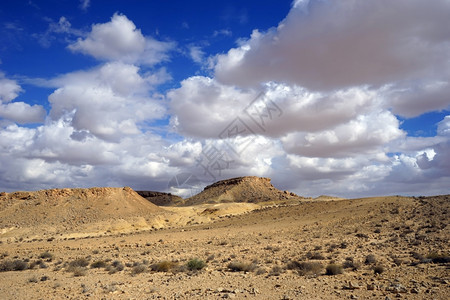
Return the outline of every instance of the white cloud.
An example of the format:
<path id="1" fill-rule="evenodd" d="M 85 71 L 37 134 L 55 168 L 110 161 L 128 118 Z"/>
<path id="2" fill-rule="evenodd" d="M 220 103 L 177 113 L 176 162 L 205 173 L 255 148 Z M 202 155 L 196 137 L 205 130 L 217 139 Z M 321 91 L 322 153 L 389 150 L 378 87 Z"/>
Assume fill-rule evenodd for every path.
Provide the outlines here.
<path id="1" fill-rule="evenodd" d="M 45 109 L 40 105 L 30 105 L 26 103 L 22 102 L 14 102 L 12 103 L 4 104 L 0 104 L 0 118 L 7 119 L 20 124 L 35 123 L 40 123 L 44 121 L 46 114 Z"/>
<path id="2" fill-rule="evenodd" d="M 15 80 L 7 79 L 4 74 L 0 71 L 0 119 L 2 118 L 7 120 L 21 124 L 34 123 L 40 123 L 44 121 L 46 114 L 45 109 L 40 105 L 30 105 L 24 102 L 11 102 L 18 96 L 22 89 Z"/>
<path id="3" fill-rule="evenodd" d="M 369 154 L 375 152 L 380 152 L 379 148 L 396 139 L 404 136 L 406 134 L 400 130 L 397 118 L 387 111 L 382 112 L 377 112 L 367 115 L 361 115 L 345 124 L 339 125 L 332 129 L 319 132 L 297 132 L 289 134 L 281 138 L 286 151 L 308 157 L 348 157 L 354 154 Z"/>
<path id="4" fill-rule="evenodd" d="M 255 31 L 247 42 L 239 48 L 230 50 L 227 54 L 220 56 L 216 69 L 217 78 L 225 82 L 241 85 L 256 84 L 262 81 L 279 81 L 296 84 L 311 89 L 332 89 L 363 85 L 382 85 L 406 79 L 416 79 L 436 74 L 448 76 L 449 54 L 448 34 L 450 5 L 446 0 L 440 0 L 427 3 L 418 0 L 410 1 L 384 1 L 375 2 L 349 1 L 326 2 L 322 1 L 310 1 L 306 12 L 294 5 L 286 19 L 281 22 L 277 28 L 273 28 L 266 33 Z"/>
<path id="5" fill-rule="evenodd" d="M 90 4 L 90 0 L 80 0 L 80 6 L 82 10 L 87 10 L 89 8 Z"/>
<path id="6" fill-rule="evenodd" d="M 192 60 L 197 63 L 202 64 L 205 57 L 205 52 L 200 48 L 202 47 L 198 46 L 191 45 L 189 48 L 189 54 Z"/>
<path id="7" fill-rule="evenodd" d="M 0 72 L 0 102 L 5 103 L 9 102 L 18 97 L 19 93 L 22 92 L 22 88 L 17 83 L 15 80 L 7 79 L 4 74 L 4 73 Z"/>
<path id="8" fill-rule="evenodd" d="M 138 67 L 118 62 L 110 62 L 88 71 L 80 71 L 64 75 L 53 80 L 53 84 L 61 86 L 48 97 L 51 105 L 50 117 L 54 120 L 65 118 L 71 119 L 71 125 L 78 131 L 86 131 L 100 138 L 113 141 L 128 135 L 135 135 L 140 133 L 140 123 L 151 121 L 161 118 L 165 115 L 165 108 L 158 95 L 153 98 L 149 96 L 155 78 L 150 74 L 146 77 L 140 75 Z"/>
<path id="9" fill-rule="evenodd" d="M 168 42 L 158 41 L 150 37 L 145 37 L 141 32 L 141 30 L 136 28 L 135 24 L 124 15 L 115 13 L 110 22 L 92 25 L 92 30 L 84 40 L 80 38 L 74 43 L 67 47 L 74 52 L 80 52 L 94 57 L 101 60 L 110 60 L 121 61 L 127 63 L 139 63 L 151 65 L 168 60 L 167 52 L 174 47 L 174 43 Z"/>

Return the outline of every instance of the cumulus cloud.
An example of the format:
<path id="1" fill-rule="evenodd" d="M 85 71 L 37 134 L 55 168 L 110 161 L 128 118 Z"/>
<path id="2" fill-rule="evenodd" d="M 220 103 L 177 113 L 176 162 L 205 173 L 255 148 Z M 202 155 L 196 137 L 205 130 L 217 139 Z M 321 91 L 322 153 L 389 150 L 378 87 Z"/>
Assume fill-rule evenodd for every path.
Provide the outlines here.
<path id="1" fill-rule="evenodd" d="M 144 36 L 141 32 L 141 30 L 136 28 L 135 24 L 124 15 L 115 13 L 110 22 L 92 25 L 91 31 L 85 39 L 80 38 L 74 43 L 67 47 L 74 52 L 80 52 L 94 57 L 101 60 L 110 60 L 120 61 L 128 63 L 139 63 L 151 65 L 168 60 L 167 52 L 174 47 L 174 43 L 159 41 L 152 38 Z"/>
<path id="2" fill-rule="evenodd" d="M 274 80 L 293 83 L 312 89 L 332 89 L 369 84 L 381 85 L 408 78 L 414 79 L 429 75 L 448 66 L 449 52 L 448 35 L 450 3 L 443 0 L 430 3 L 415 1 L 378 1 L 374 2 L 350 1 L 327 2 L 323 1 L 310 1 L 306 12 L 295 5 L 286 18 L 278 26 L 265 33 L 254 31 L 250 39 L 239 48 L 230 50 L 227 54 L 220 56 L 216 69 L 217 79 L 234 84 L 256 84 L 262 81 Z"/>
<path id="3" fill-rule="evenodd" d="M 348 156 L 355 154 L 378 152 L 380 147 L 406 134 L 399 129 L 399 122 L 396 117 L 386 110 L 382 112 L 374 112 L 368 115 L 360 115 L 355 119 L 329 130 L 318 132 L 297 132 L 284 136 L 281 139 L 285 148 L 288 152 L 308 157 L 337 157 Z"/>
<path id="4" fill-rule="evenodd" d="M 207 59 L 214 64 L 214 78 L 195 76 L 182 81 L 181 87 L 169 92 L 172 129 L 189 138 L 213 140 L 217 143 L 236 143 L 240 139 L 264 139 L 267 143 L 256 148 L 260 151 L 246 149 L 233 159 L 234 166 L 228 166 L 232 175 L 245 175 L 244 170 L 267 176 L 274 174 L 274 183 L 306 195 L 324 193 L 359 196 L 384 194 L 394 191 L 410 194 L 409 186 L 419 182 L 430 182 L 426 177 L 438 179 L 433 185 L 436 191 L 444 190 L 441 179 L 446 176 L 448 140 L 445 119 L 439 125 L 439 136 L 428 138 L 411 138 L 402 130 L 396 115 L 411 117 L 427 112 L 449 108 L 450 101 L 448 87 L 450 78 L 449 65 L 448 21 L 449 3 L 444 1 L 437 1 L 429 5 L 420 1 L 376 2 L 350 1 L 331 2 L 317 1 L 295 1 L 287 17 L 276 27 L 264 32 L 254 30 L 249 39 L 238 39 L 238 47 Z M 248 113 L 248 106 L 260 92 L 262 101 L 260 121 L 265 118 L 265 127 L 258 126 Z M 243 131 L 233 138 L 224 140 L 220 132 L 236 129 L 239 122 L 248 125 L 251 130 Z M 393 185 L 382 185 L 387 181 L 398 183 L 398 189 Z"/>
<path id="5" fill-rule="evenodd" d="M 30 105 L 24 102 L 10 102 L 17 98 L 22 89 L 15 80 L 7 79 L 4 74 L 0 72 L 0 119 L 2 118 L 7 120 L 21 124 L 34 123 L 39 123 L 44 121 L 46 114 L 45 109 L 40 105 Z"/>
<path id="6" fill-rule="evenodd" d="M 22 90 L 22 89 L 19 84 L 18 86 L 17 81 L 6 78 L 4 73 L 0 72 L 0 102 L 5 103 L 9 102 L 17 97 Z"/>
<path id="7" fill-rule="evenodd" d="M 71 125 L 78 131 L 86 131 L 100 138 L 113 141 L 127 135 L 135 135 L 140 133 L 140 123 L 152 121 L 161 118 L 165 115 L 165 107 L 157 95 L 153 98 L 148 96 L 155 80 L 150 73 L 145 76 L 140 76 L 138 67 L 118 62 L 111 62 L 87 71 L 80 71 L 67 74 L 53 80 L 53 84 L 61 86 L 48 97 L 51 105 L 50 117 L 54 120 L 65 118 L 71 119 Z"/>

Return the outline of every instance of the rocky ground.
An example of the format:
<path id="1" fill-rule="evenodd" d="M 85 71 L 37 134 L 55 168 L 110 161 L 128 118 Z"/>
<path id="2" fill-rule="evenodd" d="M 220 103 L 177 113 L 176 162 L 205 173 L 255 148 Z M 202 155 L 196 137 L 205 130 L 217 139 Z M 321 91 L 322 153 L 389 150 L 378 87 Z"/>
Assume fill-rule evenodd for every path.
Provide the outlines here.
<path id="1" fill-rule="evenodd" d="M 215 216 L 185 225 L 172 225 L 159 230 L 142 228 L 133 232 L 113 232 L 81 237 L 55 236 L 39 236 L 38 232 L 33 239 L 8 237 L 0 240 L 0 299 L 220 299 L 224 298 L 249 299 L 450 299 L 449 214 L 450 196 L 416 198 L 392 197 L 340 200 L 296 202 L 292 205 L 273 205 L 252 210 L 247 209 L 236 215 L 217 213 L 214 208 L 191 210 L 191 214 L 200 215 L 210 214 Z"/>

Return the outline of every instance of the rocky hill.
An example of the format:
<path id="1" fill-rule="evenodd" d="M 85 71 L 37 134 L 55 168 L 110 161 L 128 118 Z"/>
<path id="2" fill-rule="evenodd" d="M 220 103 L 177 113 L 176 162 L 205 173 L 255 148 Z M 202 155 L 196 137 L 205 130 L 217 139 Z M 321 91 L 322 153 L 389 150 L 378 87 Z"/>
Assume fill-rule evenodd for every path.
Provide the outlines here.
<path id="1" fill-rule="evenodd" d="M 140 196 L 148 200 L 154 204 L 160 206 L 172 206 L 183 203 L 184 199 L 176 195 L 170 194 L 172 193 L 167 193 L 152 191 L 136 191 Z"/>
<path id="2" fill-rule="evenodd" d="M 32 232 L 43 231 L 54 232 L 71 231 L 93 224 L 103 222 L 112 226 L 121 222 L 135 222 L 139 219 L 142 224 L 151 216 L 160 213 L 162 209 L 138 195 L 135 191 L 128 187 L 120 188 L 113 188 L 109 188 L 67 189 L 54 189 L 31 192 L 24 192 L 4 193 L 0 194 L 0 233 L 4 234 L 9 231 Z"/>
<path id="3" fill-rule="evenodd" d="M 260 202 L 286 200 L 294 200 L 304 199 L 295 194 L 287 191 L 281 191 L 275 188 L 271 183 L 271 179 L 253 176 L 248 176 L 244 177 L 240 177 L 219 181 L 208 186 L 206 186 L 202 192 L 185 200 L 184 205 L 196 205 L 206 203 L 216 203 L 239 202 L 256 203 Z"/>

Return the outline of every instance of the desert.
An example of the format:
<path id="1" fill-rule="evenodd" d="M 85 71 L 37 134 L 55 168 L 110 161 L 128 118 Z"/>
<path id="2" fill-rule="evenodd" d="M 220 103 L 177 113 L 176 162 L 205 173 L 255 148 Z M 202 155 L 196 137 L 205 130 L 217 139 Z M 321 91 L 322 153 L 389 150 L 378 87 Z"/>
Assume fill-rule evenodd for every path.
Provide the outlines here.
<path id="1" fill-rule="evenodd" d="M 0 299 L 220 299 L 224 298 L 247 299 L 448 299 L 450 292 L 449 206 L 450 195 L 406 197 L 400 196 L 348 199 L 326 196 L 307 198 L 274 187 L 269 178 L 241 177 L 215 182 L 199 194 L 187 199 L 163 193 L 135 191 L 130 188 L 55 189 L 32 192 L 2 193 L 0 197 Z"/>

